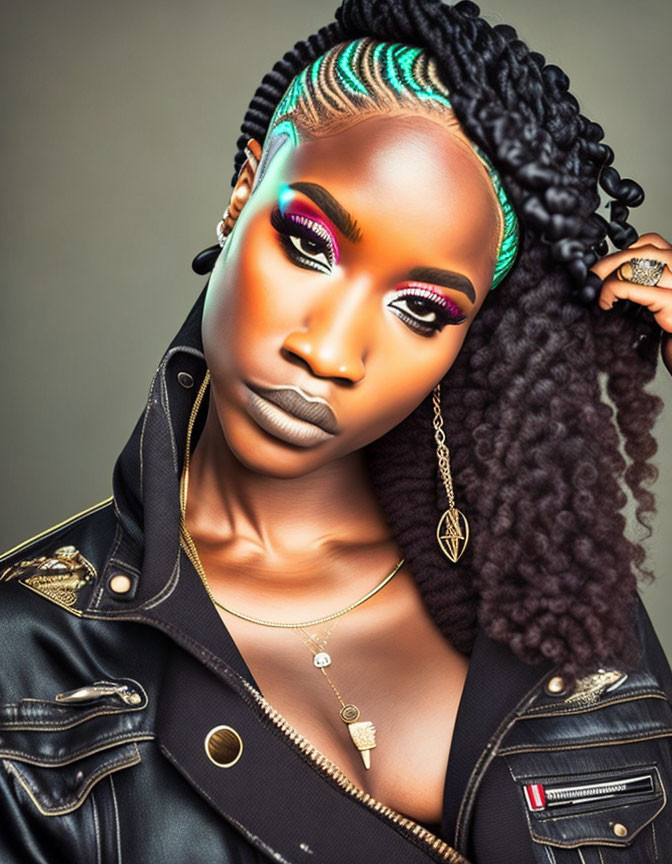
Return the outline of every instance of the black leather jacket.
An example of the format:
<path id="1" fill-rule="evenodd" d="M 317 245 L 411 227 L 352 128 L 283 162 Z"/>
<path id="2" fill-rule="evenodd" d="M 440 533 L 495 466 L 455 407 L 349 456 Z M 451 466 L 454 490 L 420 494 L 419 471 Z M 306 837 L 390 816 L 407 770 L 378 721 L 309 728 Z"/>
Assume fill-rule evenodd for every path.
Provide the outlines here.
<path id="1" fill-rule="evenodd" d="M 482 700 L 459 706 L 466 713 L 451 750 L 451 763 L 464 782 L 446 790 L 448 836 L 440 838 L 369 797 L 291 728 L 262 696 L 178 541 L 179 484 L 187 419 L 205 370 L 199 331 L 205 288 L 155 372 L 145 410 L 114 469 L 114 496 L 6 553 L 0 561 L 0 863 L 148 864 L 286 862 L 291 864 L 471 862 L 478 864 L 669 864 L 672 860 L 672 673 L 643 606 L 638 600 L 641 661 L 636 669 L 591 670 L 574 691 L 567 691 L 552 665 L 527 666 L 480 631 L 472 654 L 467 684 Z"/>

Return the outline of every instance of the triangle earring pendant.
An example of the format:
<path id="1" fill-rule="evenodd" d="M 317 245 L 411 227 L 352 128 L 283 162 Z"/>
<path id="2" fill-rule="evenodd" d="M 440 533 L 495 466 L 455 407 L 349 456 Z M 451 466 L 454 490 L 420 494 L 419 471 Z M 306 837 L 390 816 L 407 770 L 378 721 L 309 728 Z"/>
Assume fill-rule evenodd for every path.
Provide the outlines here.
<path id="1" fill-rule="evenodd" d="M 437 525 L 437 540 L 442 551 L 453 563 L 457 562 L 465 550 L 469 536 L 469 529 L 467 519 L 461 511 L 453 507 L 444 511 Z"/>

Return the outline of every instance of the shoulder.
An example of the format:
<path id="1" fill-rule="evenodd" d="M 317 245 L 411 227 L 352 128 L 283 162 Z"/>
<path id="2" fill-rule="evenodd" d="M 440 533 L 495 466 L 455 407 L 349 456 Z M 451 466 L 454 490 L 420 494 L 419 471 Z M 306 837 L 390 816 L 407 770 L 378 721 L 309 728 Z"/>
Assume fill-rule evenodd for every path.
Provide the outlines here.
<path id="1" fill-rule="evenodd" d="M 65 637 L 81 614 L 78 608 L 94 588 L 113 547 L 117 524 L 114 512 L 113 499 L 109 498 L 78 513 L 13 547 L 0 556 L 0 628 L 3 638 L 2 668 L 7 672 L 29 662 L 28 655 L 39 647 L 39 656 L 43 657 L 45 646 Z M 30 663 L 37 660 L 31 654 Z"/>
<path id="2" fill-rule="evenodd" d="M 150 775 L 162 767 L 150 762 L 150 743 L 155 736 L 149 706 L 154 684 L 151 664 L 159 662 L 159 646 L 131 642 L 123 624 L 84 617 L 75 604 L 92 591 L 114 548 L 117 522 L 112 497 L 75 514 L 0 555 L 0 806 L 4 815 L 0 835 L 0 862 L 45 861 L 40 850 L 55 847 L 67 861 L 115 860 L 120 827 L 118 807 L 123 803 L 108 775 L 122 771 L 124 783 L 138 780 L 133 768 L 143 761 Z"/>
<path id="3" fill-rule="evenodd" d="M 115 521 L 113 496 L 107 498 L 21 542 L 0 554 L 0 582 L 15 578 L 8 573 L 21 561 L 49 554 L 46 550 L 77 543 L 85 547 L 87 552 L 94 556 L 104 554 L 107 549 L 106 542 L 110 537 L 110 530 L 114 536 Z"/>
<path id="4" fill-rule="evenodd" d="M 114 539 L 116 528 L 113 499 L 109 497 L 43 531 L 0 554 L 0 585 L 6 585 L 16 580 L 32 586 L 40 584 L 36 577 L 41 577 L 41 585 L 49 584 L 48 575 L 54 585 L 65 582 L 65 575 L 80 571 L 83 578 L 89 581 L 97 575 L 107 556 Z"/>

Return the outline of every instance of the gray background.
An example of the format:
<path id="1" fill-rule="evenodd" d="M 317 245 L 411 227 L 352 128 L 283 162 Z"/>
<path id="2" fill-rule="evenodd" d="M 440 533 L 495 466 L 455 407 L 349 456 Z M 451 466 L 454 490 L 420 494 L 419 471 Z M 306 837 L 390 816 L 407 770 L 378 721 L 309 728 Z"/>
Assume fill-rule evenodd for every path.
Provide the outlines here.
<path id="1" fill-rule="evenodd" d="M 4 550 L 110 495 L 113 464 L 142 410 L 156 365 L 206 280 L 191 273 L 190 260 L 197 251 L 214 242 L 214 227 L 227 202 L 235 144 L 243 114 L 260 79 L 289 47 L 332 19 L 337 0 L 178 1 L 18 0 L 4 6 L 0 58 L 3 85 L 2 264 L 2 435 L 0 548 Z M 672 241 L 669 48 L 672 35 L 672 4 L 665 0 L 617 4 L 609 0 L 490 0 L 480 6 L 489 21 L 511 23 L 529 45 L 566 70 L 583 113 L 602 124 L 622 176 L 634 176 L 647 190 L 647 201 L 632 214 L 638 232 L 656 231 Z M 659 478 L 654 488 L 660 511 L 647 547 L 658 581 L 642 593 L 668 655 L 672 657 L 672 531 L 666 530 L 672 518 L 672 379 L 661 364 L 653 389 L 666 400 L 666 409 L 657 426 Z M 630 512 L 631 536 L 640 536 Z"/>

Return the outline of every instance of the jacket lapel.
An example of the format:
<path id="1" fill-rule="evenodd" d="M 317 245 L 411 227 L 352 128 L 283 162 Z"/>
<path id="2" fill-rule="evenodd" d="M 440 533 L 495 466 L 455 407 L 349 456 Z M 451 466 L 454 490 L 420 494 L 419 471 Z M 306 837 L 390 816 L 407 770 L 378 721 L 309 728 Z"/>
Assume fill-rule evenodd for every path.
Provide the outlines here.
<path id="1" fill-rule="evenodd" d="M 490 638 L 483 629 L 479 628 L 470 658 L 469 666 L 456 718 L 454 735 L 451 744 L 444 796 L 443 836 L 449 838 L 457 848 L 463 848 L 478 787 L 487 766 L 489 753 L 501 727 L 509 722 L 521 700 L 542 684 L 557 665 L 548 660 L 534 667 L 517 659 L 508 647 Z"/>

